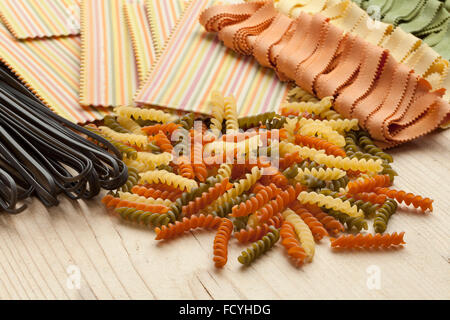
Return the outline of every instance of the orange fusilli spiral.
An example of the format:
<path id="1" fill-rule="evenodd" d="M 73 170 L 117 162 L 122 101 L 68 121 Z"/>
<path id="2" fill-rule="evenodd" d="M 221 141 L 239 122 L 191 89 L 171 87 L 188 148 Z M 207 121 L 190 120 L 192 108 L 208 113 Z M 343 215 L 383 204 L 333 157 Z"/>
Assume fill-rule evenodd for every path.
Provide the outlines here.
<path id="1" fill-rule="evenodd" d="M 372 178 L 361 180 L 352 181 L 348 183 L 348 190 L 350 194 L 353 194 L 365 192 L 370 192 L 379 187 L 387 187 L 391 185 L 391 181 L 389 176 L 387 175 L 379 175 Z"/>
<path id="2" fill-rule="evenodd" d="M 288 179 L 278 170 L 272 167 L 269 167 L 267 172 L 271 172 L 270 173 L 265 175 L 261 178 L 261 182 L 265 185 L 267 185 L 271 183 L 274 183 L 277 187 L 281 188 L 285 188 L 289 183 Z"/>
<path id="3" fill-rule="evenodd" d="M 312 233 L 316 241 L 320 241 L 323 237 L 328 236 L 328 233 L 321 222 L 310 212 L 300 204 L 301 203 L 297 201 L 293 201 L 295 202 L 290 206 L 292 210 L 294 210 L 302 219 L 308 226 Z"/>
<path id="4" fill-rule="evenodd" d="M 374 192 L 369 193 L 365 192 L 356 194 L 352 195 L 349 195 L 349 198 L 353 198 L 357 200 L 361 200 L 365 202 L 370 202 L 373 204 L 378 204 L 383 205 L 386 201 L 388 199 L 387 195 L 374 193 Z"/>
<path id="5" fill-rule="evenodd" d="M 343 157 L 347 157 L 345 151 L 341 148 L 325 140 L 316 137 L 299 135 L 297 135 L 299 134 L 295 135 L 295 142 L 297 145 L 301 145 L 306 147 L 313 148 L 317 150 L 325 150 L 326 154 L 335 156 L 335 157 L 339 156 Z"/>
<path id="6" fill-rule="evenodd" d="M 129 201 L 116 198 L 110 195 L 106 195 L 102 200 L 102 203 L 108 208 L 113 208 L 115 209 L 127 207 L 128 208 L 133 208 L 144 211 L 148 212 L 157 213 L 167 213 L 169 210 L 169 208 L 163 205 L 151 204 L 138 203 Z"/>
<path id="7" fill-rule="evenodd" d="M 221 218 L 212 216 L 198 215 L 200 216 L 193 216 L 189 218 L 183 218 L 182 222 L 178 221 L 174 224 L 169 224 L 168 226 L 164 226 L 155 229 L 156 235 L 156 240 L 163 240 L 172 239 L 188 231 L 193 230 L 198 228 L 209 229 L 215 229 L 221 224 L 222 220 Z"/>
<path id="8" fill-rule="evenodd" d="M 181 192 L 178 188 L 173 186 L 161 183 L 154 183 L 152 184 L 144 184 L 143 186 L 147 188 L 151 188 L 163 191 L 176 192 Z"/>
<path id="9" fill-rule="evenodd" d="M 296 152 L 286 154 L 283 158 L 280 158 L 279 163 L 280 170 L 283 171 L 289 168 L 294 164 L 303 162 L 303 159 L 299 156 L 299 152 L 298 151 Z"/>
<path id="10" fill-rule="evenodd" d="M 403 239 L 404 235 L 404 232 L 400 233 L 386 234 L 383 235 L 379 234 L 374 235 L 370 234 L 365 235 L 361 234 L 356 235 L 348 235 L 342 236 L 336 239 L 331 239 L 331 247 L 336 248 L 343 248 L 347 249 L 356 248 L 387 248 L 391 246 L 403 245 L 405 243 Z"/>
<path id="11" fill-rule="evenodd" d="M 264 187 L 256 193 L 255 197 L 250 198 L 249 200 L 233 207 L 232 210 L 232 217 L 243 217 L 255 212 L 260 209 L 278 194 L 282 191 L 278 188 L 273 183 L 268 186 Z"/>
<path id="12" fill-rule="evenodd" d="M 265 205 L 256 213 L 256 217 L 257 223 L 255 224 L 260 224 L 265 222 L 271 218 L 275 215 L 285 210 L 292 202 L 296 200 L 298 196 L 303 189 L 298 183 L 295 188 L 292 186 L 287 187 L 284 191 L 278 194 L 275 199 L 271 201 Z M 254 214 L 251 218 L 255 216 Z"/>
<path id="13" fill-rule="evenodd" d="M 345 230 L 344 226 L 338 220 L 322 211 L 320 208 L 316 208 L 319 210 L 309 210 L 309 208 L 308 207 L 309 212 L 311 212 L 322 224 L 328 232 L 330 234 L 335 235 Z"/>
<path id="14" fill-rule="evenodd" d="M 193 167 L 196 179 L 201 182 L 205 182 L 208 176 L 208 171 L 206 165 L 202 162 L 200 163 L 195 163 L 191 166 Z"/>
<path id="15" fill-rule="evenodd" d="M 164 152 L 172 153 L 173 149 L 173 147 L 170 141 L 166 135 L 162 131 L 158 131 L 160 132 L 155 136 L 155 142 L 158 147 Z"/>
<path id="16" fill-rule="evenodd" d="M 209 188 L 208 192 L 205 192 L 199 197 L 191 201 L 186 205 L 182 207 L 182 213 L 186 216 L 190 216 L 195 213 L 205 208 L 209 205 L 216 200 L 228 190 L 231 187 L 228 177 L 221 182 L 214 185 L 216 186 Z"/>
<path id="17" fill-rule="evenodd" d="M 265 223 L 261 225 L 259 225 L 254 228 L 250 227 L 246 228 L 234 233 L 235 238 L 241 243 L 255 242 L 262 239 L 270 230 L 271 225 L 277 229 L 280 228 L 283 222 L 283 218 L 282 218 L 281 214 L 275 216 L 270 219 Z"/>
<path id="18" fill-rule="evenodd" d="M 233 224 L 230 219 L 223 218 L 215 237 L 213 246 L 214 252 L 214 256 L 213 260 L 217 268 L 222 268 L 227 263 L 228 249 L 228 243 L 231 237 L 233 229 Z"/>
<path id="19" fill-rule="evenodd" d="M 169 123 L 167 124 L 158 124 L 150 126 L 145 127 L 141 129 L 144 132 L 149 135 L 155 135 L 159 133 L 161 131 L 165 134 L 169 135 L 169 136 L 175 131 L 180 128 L 181 128 L 181 124 Z"/>
<path id="20" fill-rule="evenodd" d="M 407 193 L 401 190 L 396 190 L 385 188 L 378 188 L 374 190 L 378 194 L 382 194 L 388 196 L 388 197 L 396 200 L 400 203 L 404 202 L 407 205 L 412 205 L 416 208 L 419 208 L 424 211 L 428 210 L 433 211 L 433 200 L 429 198 L 424 198 L 418 195 L 415 195 L 411 193 Z"/>
<path id="21" fill-rule="evenodd" d="M 280 231 L 280 235 L 282 240 L 281 243 L 287 251 L 288 254 L 295 263 L 298 266 L 303 264 L 307 256 L 306 252 L 305 252 L 300 243 L 296 235 L 295 230 L 293 226 L 290 222 L 285 221 L 282 226 Z"/>
<path id="22" fill-rule="evenodd" d="M 131 192 L 140 196 L 143 196 L 147 198 L 151 198 L 158 199 L 158 198 L 172 200 L 170 201 L 174 201 L 181 196 L 182 192 L 178 190 L 174 191 L 158 190 L 160 189 L 149 188 L 142 186 L 134 186 L 131 191 Z"/>
<path id="23" fill-rule="evenodd" d="M 191 163 L 187 157 L 183 156 L 182 156 L 178 158 L 178 174 L 185 178 L 190 179 L 194 179 L 195 175 L 193 167 L 191 164 Z"/>

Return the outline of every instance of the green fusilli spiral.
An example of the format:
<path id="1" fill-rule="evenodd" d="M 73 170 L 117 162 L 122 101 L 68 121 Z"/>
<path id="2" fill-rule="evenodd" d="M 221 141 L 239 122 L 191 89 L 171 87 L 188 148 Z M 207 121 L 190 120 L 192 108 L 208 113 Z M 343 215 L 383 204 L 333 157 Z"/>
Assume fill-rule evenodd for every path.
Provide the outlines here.
<path id="1" fill-rule="evenodd" d="M 125 192 L 131 192 L 131 189 L 138 184 L 140 179 L 139 172 L 138 170 L 132 167 L 128 167 L 128 179 L 126 183 L 120 189 L 120 191 Z"/>
<path id="2" fill-rule="evenodd" d="M 276 113 L 274 112 L 266 112 L 268 113 L 257 114 L 259 115 L 245 117 L 241 118 L 238 119 L 239 128 L 245 130 L 256 127 L 259 127 L 261 123 L 265 123 L 271 121 L 276 117 Z"/>
<path id="3" fill-rule="evenodd" d="M 366 221 L 361 217 L 351 217 L 344 213 L 333 210 L 327 210 L 326 213 L 338 220 L 343 224 L 345 224 L 346 227 L 349 232 L 355 231 L 356 232 L 361 232 L 362 229 L 367 230 L 368 226 L 367 221 Z"/>
<path id="4" fill-rule="evenodd" d="M 394 158 L 390 155 L 384 152 L 383 150 L 376 146 L 372 139 L 370 138 L 369 134 L 363 131 L 360 131 L 359 137 L 358 141 L 360 146 L 365 152 L 373 155 L 388 162 L 388 163 L 392 163 Z"/>
<path id="5" fill-rule="evenodd" d="M 232 198 L 228 201 L 224 203 L 209 214 L 223 218 L 227 216 L 232 212 L 232 208 L 236 205 L 238 205 L 243 202 L 245 202 L 255 196 L 255 194 L 243 194 L 243 195 L 233 198 Z"/>
<path id="6" fill-rule="evenodd" d="M 176 124 L 180 124 L 184 129 L 189 131 L 190 130 L 193 128 L 195 120 L 196 117 L 194 113 L 188 113 L 175 122 Z"/>
<path id="7" fill-rule="evenodd" d="M 280 238 L 280 234 L 278 230 L 272 226 L 270 228 L 270 232 L 260 240 L 252 244 L 252 246 L 246 250 L 242 252 L 240 256 L 238 257 L 238 261 L 242 264 L 246 265 L 250 265 L 252 263 L 262 255 L 271 249 L 278 242 Z"/>
<path id="8" fill-rule="evenodd" d="M 124 220 L 140 224 L 151 227 L 158 227 L 169 224 L 171 220 L 167 214 L 152 213 L 136 209 L 137 208 L 127 208 L 126 207 L 122 208 L 114 209 L 120 216 Z"/>
<path id="9" fill-rule="evenodd" d="M 282 116 L 280 117 L 276 117 L 270 120 L 268 120 L 261 124 L 265 126 L 267 130 L 272 130 L 279 129 L 283 128 L 286 123 L 286 117 Z"/>
<path id="10" fill-rule="evenodd" d="M 385 204 L 378 209 L 376 213 L 373 226 L 376 233 L 383 233 L 386 231 L 388 222 L 392 215 L 396 213 L 398 206 L 397 202 L 395 200 L 389 199 L 388 199 Z"/>
<path id="11" fill-rule="evenodd" d="M 104 118 L 104 125 L 117 132 L 122 133 L 129 134 L 133 133 L 125 128 L 119 124 L 114 116 L 108 115 Z"/>

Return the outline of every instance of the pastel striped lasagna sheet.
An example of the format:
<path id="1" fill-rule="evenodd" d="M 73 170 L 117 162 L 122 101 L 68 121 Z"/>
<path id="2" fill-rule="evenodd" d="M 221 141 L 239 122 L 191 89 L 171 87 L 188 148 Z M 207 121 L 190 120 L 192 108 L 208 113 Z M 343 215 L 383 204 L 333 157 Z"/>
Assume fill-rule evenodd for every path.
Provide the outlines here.
<path id="1" fill-rule="evenodd" d="M 128 0 L 82 0 L 81 7 L 81 26 L 82 47 L 80 93 L 80 101 L 83 106 L 119 106 L 132 104 L 134 96 L 138 87 L 138 75 L 131 38 L 125 18 L 124 6 Z"/>
<path id="2" fill-rule="evenodd" d="M 3 21 L 13 35 L 18 39 L 22 39 L 41 38 L 59 36 L 78 35 L 80 31 L 79 0 L 0 0 L 0 14 Z"/>
<path id="3" fill-rule="evenodd" d="M 183 0 L 163 0 L 165 1 L 146 0 L 146 6 L 152 34 L 154 46 L 158 55 L 161 53 L 167 40 L 168 40 L 172 32 L 175 28 L 186 6 L 186 2 Z"/>
<path id="4" fill-rule="evenodd" d="M 130 34 L 132 39 L 136 63 L 137 65 L 139 77 L 139 83 L 142 83 L 147 75 L 150 71 L 152 66 L 156 59 L 156 50 L 154 46 L 149 23 L 147 17 L 144 0 L 134 0 L 136 1 L 129 0 L 124 6 L 125 13 Z"/>
<path id="5" fill-rule="evenodd" d="M 73 122 L 80 123 L 101 119 L 110 112 L 106 109 L 81 108 L 78 100 L 80 64 L 80 37 L 51 38 L 27 41 L 17 41 L 11 34 L 4 25 L 0 24 L 0 60 L 12 70 L 30 90 L 52 110 L 61 116 Z"/>
<path id="6" fill-rule="evenodd" d="M 239 116 L 253 115 L 278 108 L 285 97 L 288 89 L 288 84 L 279 81 L 276 75 L 272 70 L 262 67 L 251 57 L 238 56 L 231 50 L 222 45 L 216 36 L 205 32 L 199 22 L 199 16 L 204 9 L 211 5 L 214 1 L 203 0 L 191 2 L 170 39 L 165 50 L 156 65 L 153 71 L 137 97 L 137 104 L 152 105 L 202 113 L 210 113 L 208 103 L 212 90 L 218 90 L 227 95 L 233 95 L 238 99 L 237 104 L 240 108 Z"/>

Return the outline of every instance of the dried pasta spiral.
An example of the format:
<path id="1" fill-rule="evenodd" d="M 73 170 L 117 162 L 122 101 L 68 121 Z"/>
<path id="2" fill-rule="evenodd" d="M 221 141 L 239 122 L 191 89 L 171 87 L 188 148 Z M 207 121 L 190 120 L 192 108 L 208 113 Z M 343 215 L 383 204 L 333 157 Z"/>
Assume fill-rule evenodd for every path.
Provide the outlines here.
<path id="1" fill-rule="evenodd" d="M 294 263 L 298 266 L 302 265 L 307 257 L 305 250 L 301 246 L 300 242 L 297 238 L 294 227 L 290 222 L 285 221 L 282 226 L 280 232 L 281 239 L 281 243 L 284 247 L 286 249 L 287 253 Z"/>
<path id="2" fill-rule="evenodd" d="M 354 231 L 359 232 L 364 229 L 365 230 L 369 229 L 368 228 L 368 224 L 366 220 L 365 221 L 363 217 L 352 217 L 344 213 L 334 210 L 327 210 L 327 213 L 338 220 L 343 224 L 345 224 L 347 230 L 350 231 Z"/>
<path id="3" fill-rule="evenodd" d="M 146 149 L 149 143 L 148 139 L 146 136 L 140 135 L 123 133 L 119 133 L 109 128 L 104 126 L 100 126 L 99 129 L 102 134 L 105 135 L 110 138 L 123 143 L 133 146 L 135 146 L 141 149 Z"/>
<path id="4" fill-rule="evenodd" d="M 401 190 L 401 191 L 385 188 L 376 188 L 374 191 L 378 194 L 383 194 L 389 197 L 395 199 L 400 203 L 404 202 L 407 205 L 412 205 L 416 208 L 419 208 L 424 211 L 424 212 L 428 210 L 433 211 L 433 200 L 429 198 L 424 198 L 418 195 L 415 195 L 411 193 L 407 193 Z"/>
<path id="5" fill-rule="evenodd" d="M 391 185 L 391 181 L 389 176 L 385 175 L 382 176 L 380 175 L 374 177 L 366 179 L 358 180 L 350 182 L 349 183 L 347 187 L 348 187 L 348 192 L 351 194 L 355 194 L 365 192 L 370 192 L 375 190 L 376 188 L 381 187 L 386 187 Z"/>
<path id="6" fill-rule="evenodd" d="M 217 174 L 223 178 L 230 178 L 232 173 L 232 166 L 228 164 L 222 164 L 219 169 Z"/>
<path id="7" fill-rule="evenodd" d="M 184 178 L 172 173 L 168 172 L 164 170 L 153 170 L 155 171 L 150 171 L 140 174 L 140 184 L 151 183 L 149 184 L 156 183 L 161 183 L 173 186 L 183 191 L 184 190 L 190 191 L 194 188 L 198 187 L 197 181 L 193 180 Z"/>
<path id="8" fill-rule="evenodd" d="M 175 116 L 164 112 L 160 110 L 152 109 L 148 109 L 124 106 L 122 107 L 115 108 L 115 111 L 118 116 L 129 118 L 133 118 L 135 120 L 141 119 L 142 120 L 147 120 L 156 121 L 162 123 L 167 123 L 174 122 L 178 118 Z"/>
<path id="9" fill-rule="evenodd" d="M 346 170 L 352 170 L 366 172 L 373 172 L 377 173 L 383 170 L 382 164 L 382 160 L 376 160 L 378 161 L 370 160 L 358 159 L 354 158 L 352 159 L 348 158 L 336 157 L 328 155 L 322 154 L 316 154 L 312 160 L 314 160 L 319 163 L 327 166 L 341 169 Z"/>
<path id="10" fill-rule="evenodd" d="M 312 102 L 297 102 L 287 103 L 283 104 L 281 109 L 283 114 L 285 114 L 293 111 L 301 113 L 307 112 L 311 114 L 313 113 L 319 115 L 325 112 L 330 110 L 332 106 L 332 102 L 333 98 L 331 97 L 327 97 L 316 103 Z"/>
<path id="11" fill-rule="evenodd" d="M 314 96 L 305 90 L 299 87 L 295 87 L 288 92 L 288 100 L 292 102 L 296 101 L 297 102 L 309 102 L 316 103 L 320 101 Z"/>
<path id="12" fill-rule="evenodd" d="M 240 230 L 234 233 L 235 238 L 241 243 L 255 242 L 261 239 L 270 231 L 270 227 L 272 226 L 276 228 L 280 228 L 283 221 L 282 215 L 278 215 L 273 217 L 266 222 L 253 228 L 254 227 L 247 227 Z"/>
<path id="13" fill-rule="evenodd" d="M 209 188 L 207 192 L 204 192 L 201 196 L 196 198 L 192 201 L 191 201 L 186 205 L 182 207 L 182 213 L 186 216 L 190 216 L 196 212 L 198 212 L 203 209 L 217 199 L 226 192 L 229 186 L 229 182 L 228 177 L 221 182 L 218 183 L 214 186 Z"/>
<path id="14" fill-rule="evenodd" d="M 337 132 L 342 133 L 357 129 L 359 128 L 358 121 L 357 119 L 349 119 L 327 120 L 318 120 L 301 118 L 298 122 L 300 126 L 312 125 L 325 126 L 326 126 Z"/>
<path id="15" fill-rule="evenodd" d="M 117 197 L 113 197 L 112 195 L 107 195 L 102 199 L 102 203 L 108 208 L 114 208 L 114 209 L 123 207 L 134 208 L 145 211 L 155 213 L 168 213 L 168 207 L 164 205 L 158 204 L 149 204 L 141 202 L 135 202 L 121 199 Z"/>
<path id="16" fill-rule="evenodd" d="M 382 194 L 377 194 L 373 192 L 369 193 L 365 192 L 361 193 L 359 193 L 351 195 L 353 198 L 357 200 L 361 200 L 366 202 L 370 202 L 374 204 L 378 204 L 383 205 L 386 201 L 388 198 L 386 195 Z"/>
<path id="17" fill-rule="evenodd" d="M 376 146 L 372 139 L 371 139 L 367 133 L 360 133 L 359 138 L 359 144 L 361 147 L 365 152 L 380 158 L 388 162 L 388 163 L 392 163 L 394 158 L 390 155 L 384 152 L 383 150 Z"/>
<path id="18" fill-rule="evenodd" d="M 322 125 L 314 124 L 308 124 L 300 127 L 299 133 L 302 135 L 317 137 L 321 138 L 339 147 L 345 147 L 345 138 L 336 131 L 325 125 L 321 124 Z"/>
<path id="19" fill-rule="evenodd" d="M 321 222 L 314 216 L 306 208 L 302 207 L 298 201 L 295 201 L 290 207 L 308 226 L 310 229 L 316 241 L 320 241 L 322 239 L 326 236 L 328 236 L 328 233 Z"/>
<path id="20" fill-rule="evenodd" d="M 141 196 L 148 198 L 158 199 L 159 198 L 163 199 L 167 199 L 173 202 L 174 201 L 178 199 L 181 195 L 181 191 L 172 191 L 156 189 L 152 188 L 148 188 L 144 186 L 134 186 L 131 190 L 132 193 Z"/>
<path id="21" fill-rule="evenodd" d="M 313 148 L 317 150 L 324 150 L 327 155 L 346 157 L 346 155 L 345 151 L 341 148 L 325 140 L 316 137 L 306 136 L 301 135 L 297 134 L 296 136 L 295 134 L 295 143 L 301 145 L 305 146 L 303 147 Z"/>
<path id="22" fill-rule="evenodd" d="M 115 117 L 110 115 L 106 115 L 104 119 L 104 125 L 109 128 L 119 133 L 128 134 L 132 133 L 132 131 L 128 130 L 118 123 Z"/>
<path id="23" fill-rule="evenodd" d="M 327 214 L 317 207 L 308 206 L 308 210 L 316 217 L 328 232 L 329 234 L 334 235 L 335 235 L 345 230 L 344 226 L 337 220 L 333 217 Z"/>
<path id="24" fill-rule="evenodd" d="M 328 209 L 333 209 L 344 213 L 352 217 L 362 217 L 364 216 L 363 212 L 356 207 L 351 205 L 350 201 L 344 201 L 340 199 L 331 197 L 332 196 L 327 196 L 313 192 L 303 192 L 298 196 L 298 200 L 303 204 L 315 204 L 320 207 L 324 207 Z"/>
<path id="25" fill-rule="evenodd" d="M 140 224 L 147 226 L 153 226 L 155 227 L 170 224 L 170 217 L 166 214 L 155 213 L 142 210 L 134 208 L 126 207 L 116 208 L 115 211 L 124 220 Z"/>
<path id="26" fill-rule="evenodd" d="M 213 260 L 217 268 L 223 268 L 227 262 L 228 250 L 228 243 L 231 237 L 233 229 L 233 225 L 232 221 L 226 218 L 222 218 L 222 221 L 215 236 L 213 250 L 214 248 L 214 256 Z"/>
<path id="27" fill-rule="evenodd" d="M 271 184 L 268 186 L 263 188 L 257 192 L 255 196 L 244 202 L 232 208 L 232 217 L 240 217 L 248 215 L 255 212 L 260 209 L 274 197 L 282 191 L 278 188 L 277 188 L 275 184 Z"/>
<path id="28" fill-rule="evenodd" d="M 321 168 L 317 169 L 315 168 L 311 169 L 305 168 L 304 170 L 300 169 L 298 175 L 296 176 L 296 180 L 301 181 L 302 179 L 305 175 L 309 175 L 321 180 L 325 180 L 329 181 L 333 180 L 337 180 L 345 176 L 346 176 L 346 172 L 342 170 L 335 168 L 332 169 L 330 168 L 325 169 Z"/>
<path id="29" fill-rule="evenodd" d="M 172 153 L 173 149 L 173 147 L 170 141 L 165 134 L 161 131 L 159 131 L 159 132 L 155 137 L 155 143 L 163 152 Z"/>
<path id="30" fill-rule="evenodd" d="M 370 234 L 364 235 L 360 234 L 356 235 L 352 235 L 342 236 L 336 239 L 331 239 L 331 246 L 334 248 L 341 248 L 345 249 L 360 248 L 368 249 L 373 248 L 387 248 L 393 246 L 397 246 L 405 244 L 404 239 L 404 232 L 400 233 L 386 234 L 383 235 L 379 234 L 374 235 Z"/>
<path id="31" fill-rule="evenodd" d="M 118 149 L 122 156 L 126 156 L 129 159 L 136 159 L 137 157 L 137 150 L 119 141 L 117 141 L 111 138 L 104 134 L 96 127 L 92 125 L 88 125 L 84 127 L 84 128 L 102 137 L 111 143 L 115 147 Z"/>
<path id="32" fill-rule="evenodd" d="M 235 97 L 228 97 L 226 98 L 225 99 L 225 104 L 224 106 L 225 114 L 224 114 L 226 122 L 226 127 L 227 131 L 238 131 L 239 129 L 239 125 L 237 115 L 237 109 L 236 102 L 234 98 Z"/>
<path id="33" fill-rule="evenodd" d="M 249 265 L 261 256 L 272 248 L 278 242 L 280 238 L 280 234 L 278 230 L 274 227 L 270 227 L 270 232 L 259 241 L 253 243 L 251 247 L 241 253 L 241 254 L 238 258 L 239 262 L 244 265 Z"/>
<path id="34" fill-rule="evenodd" d="M 173 123 L 181 125 L 181 127 L 188 131 L 191 130 L 194 125 L 195 120 L 196 116 L 194 113 L 188 113 L 180 118 Z"/>
<path id="35" fill-rule="evenodd" d="M 198 216 L 193 216 L 189 218 L 183 218 L 182 222 L 177 221 L 173 224 L 171 223 L 166 226 L 163 226 L 155 228 L 156 240 L 166 240 L 175 238 L 181 235 L 186 232 L 199 228 L 206 229 L 215 229 L 220 225 L 222 221 L 220 218 L 211 216 L 200 215 Z"/>
<path id="36" fill-rule="evenodd" d="M 248 225 L 252 227 L 256 227 L 259 224 L 263 223 L 267 221 L 277 214 L 283 212 L 296 198 L 302 188 L 296 188 L 289 186 L 288 188 L 277 195 L 275 199 L 264 205 L 261 209 L 251 216 L 249 220 Z"/>
<path id="37" fill-rule="evenodd" d="M 392 199 L 388 199 L 384 205 L 383 205 L 377 210 L 373 225 L 375 232 L 379 233 L 383 233 L 387 230 L 387 225 L 391 217 L 396 211 L 398 206 L 396 202 Z"/>
<path id="38" fill-rule="evenodd" d="M 263 123 L 270 121 L 276 117 L 276 113 L 274 112 L 267 112 L 265 113 L 259 114 L 254 116 L 250 116 L 241 118 L 238 119 L 239 128 L 245 130 L 256 127 L 258 127 Z"/>
<path id="39" fill-rule="evenodd" d="M 159 198 L 145 197 L 137 194 L 126 192 L 118 192 L 118 195 L 121 200 L 124 200 L 138 203 L 151 204 L 156 204 L 163 205 L 167 207 L 169 207 L 173 203 L 171 200 Z"/>
<path id="40" fill-rule="evenodd" d="M 183 177 L 189 179 L 194 179 L 195 177 L 195 173 L 190 161 L 187 157 L 183 156 L 182 156 L 178 158 L 178 174 Z"/>
<path id="41" fill-rule="evenodd" d="M 128 167 L 128 177 L 127 182 L 119 189 L 124 192 L 129 192 L 134 186 L 138 184 L 140 179 L 138 170 L 132 167 Z"/>
<path id="42" fill-rule="evenodd" d="M 311 231 L 307 225 L 294 211 L 288 209 L 283 212 L 283 216 L 284 220 L 292 224 L 294 228 L 295 232 L 300 240 L 300 242 L 307 256 L 305 261 L 311 262 L 314 256 L 315 252 L 315 243 L 314 238 Z"/>
<path id="43" fill-rule="evenodd" d="M 142 127 L 133 120 L 129 118 L 118 116 L 117 119 L 118 124 L 119 124 L 125 129 L 134 134 L 143 135 L 144 135 L 144 132 L 142 131 Z"/>
<path id="44" fill-rule="evenodd" d="M 215 90 L 212 94 L 210 103 L 212 115 L 210 128 L 213 133 L 217 136 L 218 136 L 222 133 L 224 117 L 225 117 L 225 103 L 224 98 L 222 94 L 216 91 Z"/>
<path id="45" fill-rule="evenodd" d="M 157 124 L 150 126 L 143 127 L 141 130 L 147 134 L 150 135 L 155 135 L 159 133 L 161 131 L 165 134 L 169 135 L 173 134 L 176 130 L 180 129 L 183 126 L 180 124 L 172 123 L 169 123 L 165 124 Z"/>

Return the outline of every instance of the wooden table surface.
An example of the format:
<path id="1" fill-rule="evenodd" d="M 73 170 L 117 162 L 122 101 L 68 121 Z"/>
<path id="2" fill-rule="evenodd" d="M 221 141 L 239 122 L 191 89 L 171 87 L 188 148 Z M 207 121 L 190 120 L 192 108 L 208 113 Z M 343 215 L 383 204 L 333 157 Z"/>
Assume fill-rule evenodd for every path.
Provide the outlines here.
<path id="1" fill-rule="evenodd" d="M 63 198 L 59 207 L 48 210 L 35 199 L 27 211 L 17 216 L 0 214 L 0 299 L 414 299 L 450 299 L 450 244 L 449 240 L 450 218 L 450 131 L 438 132 L 393 150 L 395 160 L 394 167 L 399 173 L 395 186 L 411 192 L 431 197 L 435 200 L 433 213 L 423 214 L 413 209 L 402 208 L 390 221 L 388 232 L 405 231 L 407 246 L 402 249 L 383 251 L 371 251 L 335 252 L 330 249 L 328 238 L 317 245 L 314 262 L 299 269 L 295 268 L 286 257 L 280 244 L 251 267 L 243 269 L 236 259 L 243 247 L 233 241 L 229 254 L 229 262 L 223 270 L 215 270 L 212 261 L 212 249 L 213 233 L 202 231 L 190 233 L 183 237 L 168 243 L 156 243 L 153 231 L 125 223 L 108 213 L 100 203 L 100 198 L 89 202 L 72 202 Z"/>

